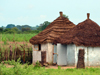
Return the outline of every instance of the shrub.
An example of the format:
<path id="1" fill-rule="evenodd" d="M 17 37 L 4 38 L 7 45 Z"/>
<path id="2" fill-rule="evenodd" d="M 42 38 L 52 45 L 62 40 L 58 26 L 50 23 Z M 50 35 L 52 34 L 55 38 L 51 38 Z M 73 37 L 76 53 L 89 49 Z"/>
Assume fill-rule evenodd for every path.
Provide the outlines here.
<path id="1" fill-rule="evenodd" d="M 34 69 L 40 68 L 41 66 L 39 62 L 37 60 L 35 67 L 34 65 Z"/>

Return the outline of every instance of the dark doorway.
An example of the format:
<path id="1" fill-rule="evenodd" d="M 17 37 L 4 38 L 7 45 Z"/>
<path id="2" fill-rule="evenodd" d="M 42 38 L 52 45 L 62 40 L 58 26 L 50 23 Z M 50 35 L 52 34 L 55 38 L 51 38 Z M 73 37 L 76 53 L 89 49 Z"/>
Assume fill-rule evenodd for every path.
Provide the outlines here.
<path id="1" fill-rule="evenodd" d="M 39 52 L 41 49 L 41 44 L 39 44 Z"/>

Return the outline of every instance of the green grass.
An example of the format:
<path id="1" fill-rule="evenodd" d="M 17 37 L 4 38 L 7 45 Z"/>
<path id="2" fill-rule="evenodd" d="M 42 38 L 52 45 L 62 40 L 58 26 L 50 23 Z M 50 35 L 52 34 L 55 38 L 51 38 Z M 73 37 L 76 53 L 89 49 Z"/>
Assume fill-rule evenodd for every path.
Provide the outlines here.
<path id="1" fill-rule="evenodd" d="M 0 71 L 2 74 L 3 75 L 100 75 L 100 68 L 93 68 L 79 69 L 45 69 L 45 67 L 38 68 L 34 69 L 33 65 L 29 65 L 29 67 L 26 63 L 25 66 L 24 64 L 22 68 L 21 65 L 18 65 L 14 67 L 9 68 L 8 69 L 5 65 L 1 66 L 1 71 Z"/>
<path id="2" fill-rule="evenodd" d="M 20 42 L 24 41 L 28 42 L 29 40 L 30 39 L 34 36 L 38 34 L 35 33 L 31 34 L 0 34 L 0 41 L 14 41 L 12 40 Z"/>
<path id="3" fill-rule="evenodd" d="M 15 67 L 7 68 L 4 64 L 0 64 L 0 75 L 100 75 L 100 68 L 93 68 L 79 69 L 74 68 L 76 69 L 62 69 L 58 67 L 58 69 L 45 69 L 45 67 L 38 67 L 36 68 L 35 66 L 31 65 L 24 64 L 24 65 L 19 64 L 19 62 L 16 62 L 12 61 L 12 63 L 14 66 Z"/>

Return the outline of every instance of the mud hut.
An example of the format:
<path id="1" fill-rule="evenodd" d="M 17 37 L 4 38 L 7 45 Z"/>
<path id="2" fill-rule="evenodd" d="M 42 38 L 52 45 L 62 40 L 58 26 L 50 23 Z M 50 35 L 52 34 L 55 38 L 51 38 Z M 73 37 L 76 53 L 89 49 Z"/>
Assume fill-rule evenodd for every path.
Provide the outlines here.
<path id="1" fill-rule="evenodd" d="M 70 30 L 55 40 L 55 45 L 57 42 L 57 53 L 58 55 L 57 60 L 58 58 L 57 64 L 59 65 L 63 65 L 76 66 L 78 57 L 78 53 L 79 49 L 84 49 L 85 51 L 84 58 L 85 66 L 100 66 L 100 53 L 99 55 L 100 51 L 100 29 L 99 25 L 90 19 L 89 18 L 89 14 L 90 16 L 89 12 L 87 15 L 87 19 L 84 21 L 80 23 Z M 64 59 L 61 59 L 62 58 Z"/>
<path id="2" fill-rule="evenodd" d="M 57 50 L 56 49 L 56 45 L 52 44 L 54 43 L 54 39 L 65 33 L 65 32 L 69 30 L 75 26 L 75 24 L 74 24 L 70 21 L 68 20 L 70 19 L 68 19 L 64 17 L 63 18 L 63 14 L 64 13 L 60 12 L 60 16 L 47 26 L 46 29 L 41 32 L 37 35 L 33 37 L 29 40 L 30 42 L 33 46 L 32 45 L 33 49 L 33 63 L 34 65 L 37 61 L 41 61 L 41 51 L 46 51 L 46 55 L 45 59 L 46 57 L 46 62 L 50 63 L 48 64 L 56 63 L 57 60 L 56 59 L 57 55 L 55 54 L 54 55 L 53 57 L 53 53 L 57 53 L 56 52 Z"/>

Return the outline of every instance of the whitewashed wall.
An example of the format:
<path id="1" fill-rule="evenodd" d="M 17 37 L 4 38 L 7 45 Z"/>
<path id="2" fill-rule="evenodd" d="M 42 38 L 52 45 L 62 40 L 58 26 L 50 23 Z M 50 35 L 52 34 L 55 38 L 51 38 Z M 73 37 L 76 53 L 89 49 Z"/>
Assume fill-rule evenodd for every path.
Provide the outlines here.
<path id="1" fill-rule="evenodd" d="M 32 55 L 32 62 L 34 65 L 37 61 L 41 61 L 41 51 L 36 51 L 34 47 L 34 45 L 32 45 L 32 52 L 33 50 Z"/>
<path id="2" fill-rule="evenodd" d="M 33 64 L 37 63 L 36 62 L 41 60 L 41 51 L 46 51 L 46 62 L 48 62 L 50 64 L 54 63 L 53 62 L 53 51 L 54 47 L 53 47 L 52 43 L 48 43 L 44 44 L 41 44 L 41 50 L 40 51 L 36 51 L 34 48 L 34 46 L 32 47 L 33 51 Z"/>
<path id="3" fill-rule="evenodd" d="M 87 47 L 81 46 L 76 46 L 75 51 L 75 66 L 77 66 L 78 56 L 79 49 L 84 49 L 85 51 L 84 58 L 85 66 L 89 65 L 88 64 L 87 59 L 88 61 L 88 55 L 87 57 L 88 52 L 87 51 Z"/>
<path id="4" fill-rule="evenodd" d="M 100 66 L 100 47 L 89 47 L 81 46 L 77 46 L 74 44 L 65 45 L 61 45 L 59 42 L 57 45 L 57 54 L 58 52 L 57 60 L 57 64 L 60 65 L 75 66 L 77 65 L 78 57 L 79 48 L 80 49 L 84 49 L 85 51 L 84 58 L 85 66 Z"/>
<path id="5" fill-rule="evenodd" d="M 44 44 L 41 44 L 41 51 L 47 51 L 48 49 L 48 43 Z"/>
<path id="6" fill-rule="evenodd" d="M 33 51 L 33 63 L 34 65 L 37 61 L 41 61 L 41 51 Z"/>
<path id="7" fill-rule="evenodd" d="M 41 51 L 46 51 L 46 63 L 48 60 L 48 43 L 44 44 L 41 44 Z"/>
<path id="8" fill-rule="evenodd" d="M 80 48 L 81 48 L 85 50 L 85 56 L 84 54 L 85 60 L 84 59 L 85 63 L 85 66 L 100 66 L 100 47 L 88 47 L 80 46 L 76 46 L 76 57 L 75 58 L 76 62 L 74 63 L 78 64 L 77 63 L 78 52 Z"/>
<path id="9" fill-rule="evenodd" d="M 52 43 L 48 43 L 48 47 L 47 56 L 47 62 L 50 64 L 54 63 L 53 62 L 53 55 L 54 47 Z"/>

